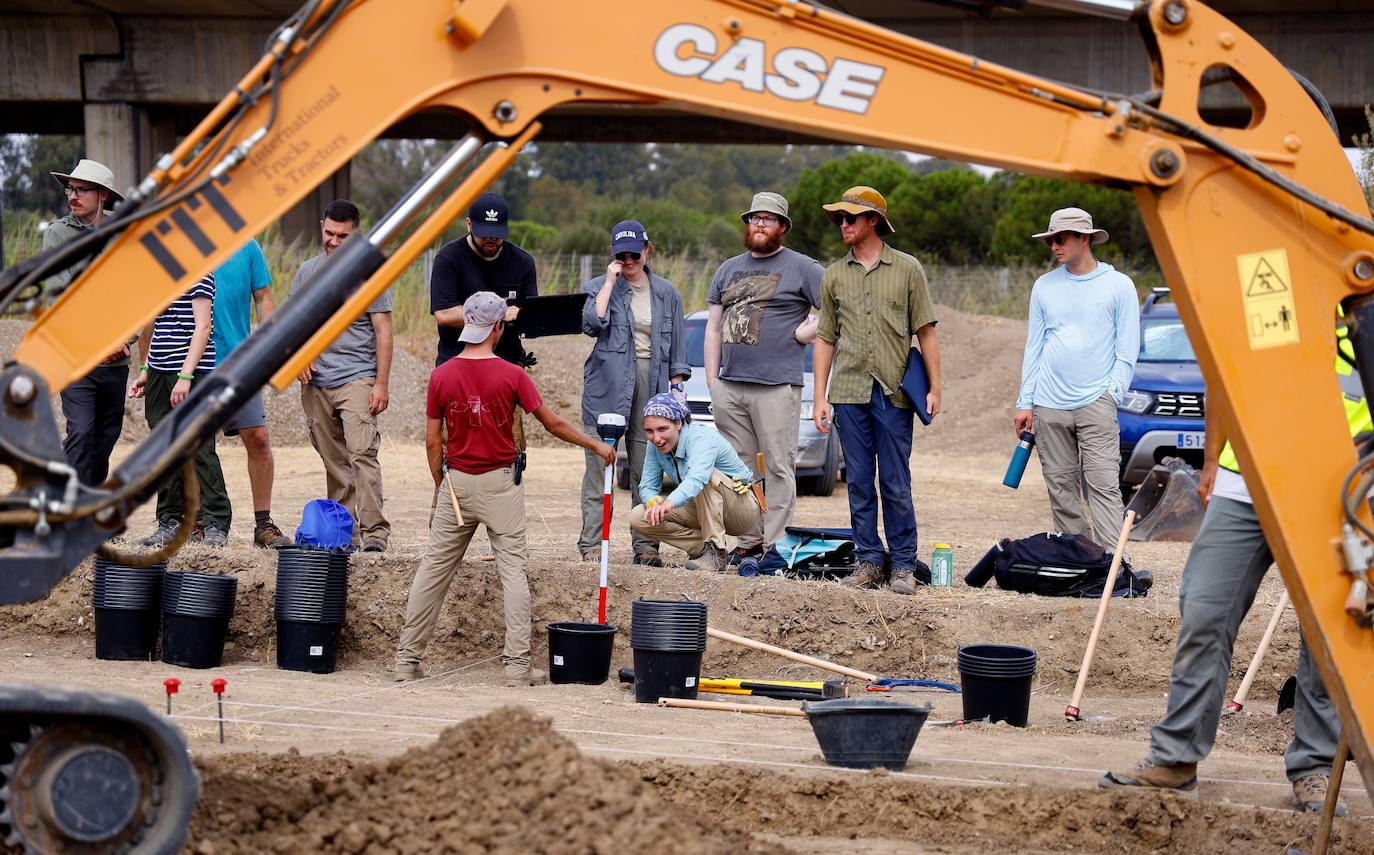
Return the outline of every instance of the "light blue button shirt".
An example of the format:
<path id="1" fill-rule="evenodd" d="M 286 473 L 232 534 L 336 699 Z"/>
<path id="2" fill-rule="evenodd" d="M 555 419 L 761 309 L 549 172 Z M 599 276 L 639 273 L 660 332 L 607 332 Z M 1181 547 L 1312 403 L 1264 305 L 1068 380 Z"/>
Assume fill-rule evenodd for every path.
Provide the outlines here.
<path id="1" fill-rule="evenodd" d="M 714 429 L 702 425 L 687 423 L 682 427 L 676 449 L 670 454 L 664 454 L 650 443 L 644 463 L 639 491 L 643 502 L 661 493 L 663 472 L 669 472 L 679 484 L 666 498 L 678 507 L 695 498 L 710 480 L 713 471 L 718 469 L 728 477 L 751 481 L 753 473 L 741 460 L 729 442 Z"/>

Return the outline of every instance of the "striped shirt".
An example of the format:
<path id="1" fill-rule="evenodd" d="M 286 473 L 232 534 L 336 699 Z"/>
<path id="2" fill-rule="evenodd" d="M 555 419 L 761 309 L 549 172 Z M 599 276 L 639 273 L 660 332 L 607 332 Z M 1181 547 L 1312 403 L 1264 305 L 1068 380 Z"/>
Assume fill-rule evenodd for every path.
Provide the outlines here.
<path id="1" fill-rule="evenodd" d="M 148 359 L 149 369 L 174 373 L 181 372 L 189 350 L 195 326 L 192 304 L 194 299 L 201 298 L 213 301 L 215 292 L 214 275 L 208 274 L 187 292 L 179 297 L 155 318 Z M 195 372 L 210 371 L 215 368 L 215 351 L 212 335 L 207 341 L 205 349 L 195 367 Z"/>
<path id="2" fill-rule="evenodd" d="M 917 259 L 885 244 L 876 265 L 867 271 L 851 251 L 827 267 L 822 283 L 818 337 L 833 345 L 843 339 L 836 349 L 827 398 L 831 404 L 867 404 L 871 399 L 873 381 L 877 381 L 895 406 L 909 410 L 913 405 L 899 386 L 905 372 L 914 333 L 923 326 L 936 323 L 925 272 Z"/>

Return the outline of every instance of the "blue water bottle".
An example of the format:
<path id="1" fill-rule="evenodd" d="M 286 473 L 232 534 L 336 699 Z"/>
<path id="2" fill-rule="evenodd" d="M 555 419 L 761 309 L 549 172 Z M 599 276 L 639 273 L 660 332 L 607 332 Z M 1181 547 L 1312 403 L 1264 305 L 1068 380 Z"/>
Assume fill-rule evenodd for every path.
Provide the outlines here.
<path id="1" fill-rule="evenodd" d="M 1004 485 L 1013 489 L 1018 488 L 1035 442 L 1034 432 L 1024 431 L 1020 433 L 1018 442 L 1003 480 Z"/>

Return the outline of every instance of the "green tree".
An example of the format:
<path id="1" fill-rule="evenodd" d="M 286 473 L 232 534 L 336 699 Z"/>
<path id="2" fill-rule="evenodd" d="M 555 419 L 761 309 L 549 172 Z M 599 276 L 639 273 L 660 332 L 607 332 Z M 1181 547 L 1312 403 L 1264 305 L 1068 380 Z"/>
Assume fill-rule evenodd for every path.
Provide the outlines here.
<path id="1" fill-rule="evenodd" d="M 794 249 L 824 261 L 838 257 L 846 251 L 836 229 L 821 206 L 834 201 L 848 188 L 858 185 L 872 186 L 889 199 L 913 174 L 907 165 L 888 154 L 863 151 L 852 153 L 802 173 L 795 188 L 788 196 L 793 227 L 788 237 L 788 245 Z"/>
<path id="2" fill-rule="evenodd" d="M 0 138 L 0 205 L 8 211 L 35 211 L 49 217 L 65 214 L 68 209 L 61 186 L 50 177 L 51 172 L 69 172 L 82 156 L 83 139 L 79 136 L 51 135 L 42 136 L 24 135 L 5 135 Z M 124 180 L 132 184 L 133 176 L 124 177 L 116 176 L 116 182 Z"/>
<path id="3" fill-rule="evenodd" d="M 922 258 L 938 258 L 963 264 L 980 261 L 986 256 L 991 237 L 992 221 L 979 203 L 985 196 L 981 192 L 987 181 L 971 169 L 947 168 L 903 181 L 888 197 L 889 217 L 897 230 L 890 241 L 893 246 Z"/>
<path id="4" fill-rule="evenodd" d="M 1045 246 L 1029 237 L 1044 230 L 1050 214 L 1055 210 L 1067 207 L 1082 207 L 1093 216 L 1094 224 L 1110 233 L 1111 241 L 1094 249 L 1095 255 L 1109 261 L 1142 262 L 1152 257 L 1149 241 L 1132 196 L 1126 191 L 1044 177 L 999 174 L 992 179 L 1004 183 L 1004 192 L 998 216 L 993 225 L 990 246 L 991 261 L 1002 264 L 1020 262 L 1043 263 L 1047 257 Z"/>

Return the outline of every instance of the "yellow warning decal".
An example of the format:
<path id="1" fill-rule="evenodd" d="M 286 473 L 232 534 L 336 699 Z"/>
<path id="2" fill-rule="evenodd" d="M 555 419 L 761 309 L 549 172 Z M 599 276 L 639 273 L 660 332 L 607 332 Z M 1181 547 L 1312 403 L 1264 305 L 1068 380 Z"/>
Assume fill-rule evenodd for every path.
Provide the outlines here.
<path id="1" fill-rule="evenodd" d="M 1291 278 L 1285 249 L 1276 249 L 1237 257 L 1248 337 L 1252 350 L 1300 343 Z"/>

